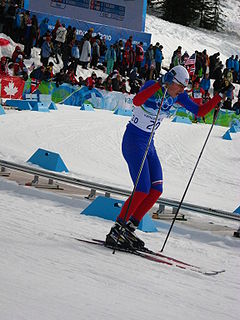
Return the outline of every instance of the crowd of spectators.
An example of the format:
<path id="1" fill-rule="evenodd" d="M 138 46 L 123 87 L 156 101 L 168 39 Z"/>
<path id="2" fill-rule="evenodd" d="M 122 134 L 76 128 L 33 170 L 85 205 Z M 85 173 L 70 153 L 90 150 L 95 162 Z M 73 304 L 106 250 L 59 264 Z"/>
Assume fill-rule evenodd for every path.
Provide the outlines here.
<path id="1" fill-rule="evenodd" d="M 67 82 L 73 85 L 85 85 L 91 88 L 95 87 L 101 89 L 126 93 L 137 93 L 144 82 L 150 79 L 158 79 L 161 73 L 163 58 L 163 47 L 158 41 L 155 45 L 151 44 L 144 50 L 142 41 L 133 45 L 133 37 L 129 36 L 126 42 L 121 39 L 110 46 L 106 46 L 106 39 L 95 33 L 92 27 L 81 39 L 77 39 L 77 31 L 75 27 L 67 26 L 58 19 L 53 29 L 49 31 L 48 18 L 43 19 L 39 24 L 36 16 L 27 11 L 21 9 L 22 1 L 0 1 L 0 32 L 4 32 L 16 42 L 22 45 L 24 49 L 17 45 L 11 57 L 1 57 L 0 66 L 0 75 L 9 75 L 20 76 L 25 80 L 29 77 L 38 81 L 55 81 L 57 86 Z M 233 83 L 240 83 L 239 55 L 229 57 L 224 65 L 220 60 L 220 52 L 209 56 L 207 50 L 197 51 L 190 55 L 186 51 L 182 53 L 182 47 L 178 46 L 171 58 L 170 66 L 165 65 L 163 69 L 168 69 L 179 64 L 184 65 L 190 73 L 192 88 L 188 91 L 192 99 L 201 103 L 210 98 L 210 79 L 214 79 L 212 90 L 216 91 L 222 86 L 223 80 L 226 84 Z M 28 69 L 23 61 L 32 57 L 32 47 L 40 48 L 40 58 L 41 66 L 33 65 Z M 229 91 L 223 104 L 227 108 L 232 109 L 233 91 Z M 81 69 L 92 68 L 91 76 L 84 79 L 79 75 Z M 58 73 L 54 74 L 54 64 L 58 65 L 62 59 L 63 68 Z M 95 70 L 101 70 L 106 73 L 106 77 L 97 77 Z"/>

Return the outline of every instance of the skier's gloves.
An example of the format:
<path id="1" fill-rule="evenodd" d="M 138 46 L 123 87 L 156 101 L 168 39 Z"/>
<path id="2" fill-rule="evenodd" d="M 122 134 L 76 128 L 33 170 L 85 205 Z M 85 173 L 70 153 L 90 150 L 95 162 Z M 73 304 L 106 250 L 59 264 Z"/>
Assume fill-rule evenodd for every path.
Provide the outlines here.
<path id="1" fill-rule="evenodd" d="M 227 86 L 224 82 L 220 90 L 219 89 L 219 94 L 223 99 L 224 94 L 225 96 L 227 92 L 230 91 L 234 90 L 235 88 L 230 82 Z"/>
<path id="2" fill-rule="evenodd" d="M 172 84 L 172 83 L 174 79 L 175 75 L 173 71 L 174 70 L 170 71 L 164 74 L 161 79 L 161 84 Z"/>

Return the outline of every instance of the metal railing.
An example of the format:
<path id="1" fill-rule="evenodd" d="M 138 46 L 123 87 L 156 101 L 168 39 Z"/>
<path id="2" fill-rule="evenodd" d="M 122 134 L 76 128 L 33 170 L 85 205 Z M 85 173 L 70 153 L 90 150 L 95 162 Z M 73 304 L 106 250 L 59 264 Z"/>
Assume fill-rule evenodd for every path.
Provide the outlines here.
<path id="1" fill-rule="evenodd" d="M 1 167 L 24 172 L 35 176 L 39 176 L 58 181 L 68 184 L 87 188 L 91 190 L 91 194 L 94 195 L 96 191 L 101 191 L 110 196 L 111 193 L 116 194 L 122 196 L 129 196 L 131 193 L 131 191 L 119 188 L 101 184 L 88 181 L 80 179 L 67 176 L 67 175 L 55 173 L 46 170 L 35 168 L 30 166 L 22 165 L 0 159 L 0 165 Z M 191 211 L 203 214 L 221 217 L 240 221 L 240 215 L 221 210 L 200 206 L 184 202 L 181 207 L 182 211 L 183 210 Z M 162 212 L 166 206 L 173 208 L 173 212 L 178 208 L 179 202 L 177 201 L 161 197 L 157 202 L 159 205 L 159 211 L 157 212 Z"/>

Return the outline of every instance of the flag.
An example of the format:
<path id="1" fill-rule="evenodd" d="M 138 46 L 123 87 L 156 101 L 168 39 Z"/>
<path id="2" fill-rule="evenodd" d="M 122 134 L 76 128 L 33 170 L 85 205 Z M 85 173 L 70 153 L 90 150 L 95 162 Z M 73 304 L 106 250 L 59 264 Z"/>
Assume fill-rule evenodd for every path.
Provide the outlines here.
<path id="1" fill-rule="evenodd" d="M 0 78 L 1 84 L 1 98 L 5 98 L 6 99 L 8 98 L 13 99 L 22 99 L 22 94 L 24 89 L 25 83 L 25 82 L 22 78 L 14 76 L 4 76 Z"/>
<path id="2" fill-rule="evenodd" d="M 36 79 L 32 78 L 31 81 L 31 93 L 35 92 L 38 88 L 41 82 L 42 81 L 40 81 Z"/>
<path id="3" fill-rule="evenodd" d="M 195 73 L 195 68 L 196 56 L 194 53 L 192 56 L 185 61 L 185 66 L 190 76 L 193 76 Z"/>

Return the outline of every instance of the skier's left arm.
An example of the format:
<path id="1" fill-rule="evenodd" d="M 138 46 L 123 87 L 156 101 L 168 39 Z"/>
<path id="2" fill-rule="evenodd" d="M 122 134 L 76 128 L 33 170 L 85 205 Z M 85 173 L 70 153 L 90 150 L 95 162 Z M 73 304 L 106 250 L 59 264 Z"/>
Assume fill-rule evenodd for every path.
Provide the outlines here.
<path id="1" fill-rule="evenodd" d="M 187 93 L 188 92 L 181 93 L 178 97 L 176 102 L 181 104 L 182 105 L 189 111 L 200 117 L 202 117 L 204 116 L 212 110 L 222 99 L 221 95 L 217 94 L 211 99 L 205 103 L 199 105 L 190 99 Z"/>
<path id="2" fill-rule="evenodd" d="M 215 94 L 214 97 L 205 103 L 199 105 L 194 102 L 190 99 L 188 95 L 185 91 L 177 97 L 177 101 L 175 102 L 178 102 L 183 105 L 186 109 L 200 117 L 203 117 L 213 109 L 221 101 L 228 90 L 234 90 L 235 87 L 230 83 L 227 87 L 224 83 L 219 93 Z"/>

